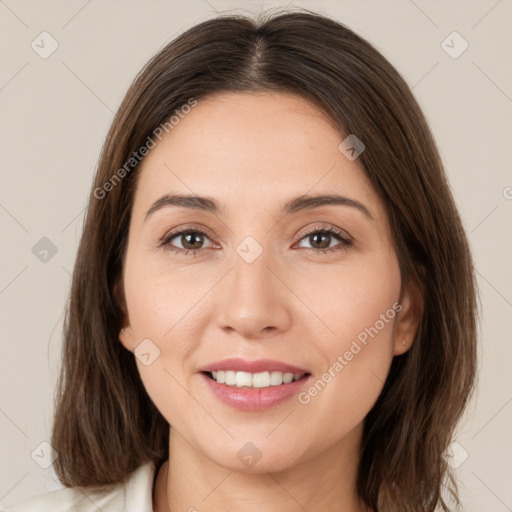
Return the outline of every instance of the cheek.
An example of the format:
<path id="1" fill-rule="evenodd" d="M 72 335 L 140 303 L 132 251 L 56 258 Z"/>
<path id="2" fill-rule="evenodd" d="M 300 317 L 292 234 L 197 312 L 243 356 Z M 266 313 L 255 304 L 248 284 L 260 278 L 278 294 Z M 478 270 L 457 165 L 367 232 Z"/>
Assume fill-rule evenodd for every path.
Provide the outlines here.
<path id="1" fill-rule="evenodd" d="M 125 290 L 131 326 L 135 331 L 137 335 L 163 341 L 171 338 L 186 325 L 190 314 L 197 316 L 196 311 L 201 309 L 201 299 L 208 291 L 214 280 L 190 271 L 185 267 L 167 264 L 159 259 L 142 253 L 134 254 L 131 260 L 127 260 L 126 265 Z"/>
<path id="2" fill-rule="evenodd" d="M 317 424 L 333 425 L 333 420 L 338 427 L 336 434 L 327 428 L 322 434 L 326 436 L 326 442 L 341 432 L 348 432 L 365 417 L 377 399 L 385 383 L 393 357 L 394 327 L 400 306 L 397 301 L 400 293 L 400 275 L 397 259 L 391 258 L 372 265 L 366 264 L 360 268 L 352 267 L 348 272 L 336 272 L 336 286 L 330 285 L 330 292 L 323 297 L 319 294 L 309 296 L 317 301 L 319 315 L 329 327 L 329 331 L 323 326 L 322 336 L 317 338 L 316 348 L 322 355 L 324 366 L 317 377 L 299 398 L 312 417 L 321 418 Z"/>
<path id="3" fill-rule="evenodd" d="M 178 426 L 193 406 L 186 389 L 190 387 L 190 379 L 196 369 L 192 358 L 199 345 L 207 316 L 206 307 L 208 302 L 205 296 L 218 280 L 217 276 L 200 275 L 191 271 L 185 267 L 163 263 L 160 259 L 153 259 L 142 253 L 133 255 L 126 260 L 125 291 L 131 328 L 136 339 L 135 345 L 142 347 L 143 340 L 151 340 L 145 342 L 152 362 L 146 366 L 146 357 L 135 358 L 142 382 L 153 402 L 169 423 Z"/>
<path id="4" fill-rule="evenodd" d="M 314 280 L 309 277 L 300 281 L 300 288 L 297 292 L 304 300 L 318 319 L 322 321 L 318 331 L 323 340 L 322 345 L 330 356 L 349 349 L 352 341 L 358 339 L 363 345 L 366 339 L 379 337 L 379 347 L 392 343 L 392 331 L 398 308 L 393 306 L 398 300 L 400 294 L 401 280 L 398 263 L 394 254 L 381 252 L 371 257 L 362 257 L 345 267 L 331 267 L 315 276 Z M 366 350 L 369 354 L 373 350 Z"/>
<path id="5" fill-rule="evenodd" d="M 358 360 L 382 357 L 386 358 L 391 354 L 394 341 L 393 332 L 397 314 L 399 291 L 399 283 L 389 276 L 383 280 L 380 276 L 373 276 L 369 273 L 362 279 L 346 280 L 329 303 L 326 317 L 331 320 L 330 326 L 334 334 L 327 348 L 338 353 L 348 351 L 356 355 Z M 347 358 L 351 360 L 351 355 L 347 353 Z M 373 339 L 377 343 L 370 343 Z"/>

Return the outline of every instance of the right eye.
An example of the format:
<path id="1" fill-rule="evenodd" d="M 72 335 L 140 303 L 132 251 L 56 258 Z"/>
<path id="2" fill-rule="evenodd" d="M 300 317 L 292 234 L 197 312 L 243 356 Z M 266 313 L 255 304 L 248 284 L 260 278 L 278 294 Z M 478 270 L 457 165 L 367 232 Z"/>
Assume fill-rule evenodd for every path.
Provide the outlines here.
<path id="1" fill-rule="evenodd" d="M 200 229 L 195 228 L 193 229 L 186 229 L 178 231 L 174 231 L 166 235 L 160 243 L 159 246 L 163 246 L 174 252 L 186 255 L 192 253 L 196 254 L 201 253 L 206 250 L 206 248 L 200 247 L 192 247 L 200 243 L 205 238 L 209 239 L 208 235 Z M 182 240 L 181 243 L 182 247 L 177 247 L 170 243 L 176 240 Z"/>

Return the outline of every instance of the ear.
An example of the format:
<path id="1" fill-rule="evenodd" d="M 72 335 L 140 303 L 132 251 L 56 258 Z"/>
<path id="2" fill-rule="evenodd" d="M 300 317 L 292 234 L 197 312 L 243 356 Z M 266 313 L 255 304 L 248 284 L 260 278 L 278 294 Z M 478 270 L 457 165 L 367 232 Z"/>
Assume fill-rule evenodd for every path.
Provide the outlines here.
<path id="1" fill-rule="evenodd" d="M 424 300 L 423 291 L 419 284 L 410 280 L 402 290 L 399 302 L 402 307 L 398 313 L 395 328 L 395 339 L 393 355 L 402 355 L 410 349 L 414 341 L 424 310 Z"/>
<path id="2" fill-rule="evenodd" d="M 123 319 L 122 323 L 123 327 L 119 334 L 119 339 L 122 344 L 125 348 L 131 352 L 133 351 L 132 345 L 133 341 L 132 330 L 129 321 L 128 312 L 124 292 L 124 288 L 121 275 L 115 282 L 113 288 L 113 293 L 116 300 L 119 306 L 123 312 Z"/>

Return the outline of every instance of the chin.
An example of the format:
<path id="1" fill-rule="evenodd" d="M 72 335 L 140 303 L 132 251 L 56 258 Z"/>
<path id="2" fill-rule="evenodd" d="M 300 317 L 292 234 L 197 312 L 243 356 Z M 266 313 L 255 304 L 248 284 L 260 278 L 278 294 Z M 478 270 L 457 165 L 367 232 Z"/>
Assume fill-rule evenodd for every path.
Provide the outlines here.
<path id="1" fill-rule="evenodd" d="M 283 448 L 283 446 L 274 446 L 271 442 L 262 440 L 261 442 L 255 441 L 255 443 L 248 441 L 236 443 L 236 446 L 225 446 L 206 454 L 214 463 L 235 472 L 256 474 L 261 473 L 276 472 L 285 470 L 299 463 L 299 450 L 292 445 L 288 444 Z"/>

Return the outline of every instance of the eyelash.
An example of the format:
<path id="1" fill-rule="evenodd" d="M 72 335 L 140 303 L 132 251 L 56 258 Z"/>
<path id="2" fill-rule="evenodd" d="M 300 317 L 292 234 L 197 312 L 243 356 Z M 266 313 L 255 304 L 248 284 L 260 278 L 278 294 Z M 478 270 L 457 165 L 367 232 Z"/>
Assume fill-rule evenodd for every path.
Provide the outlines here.
<path id="1" fill-rule="evenodd" d="M 318 249 L 305 247 L 306 250 L 312 251 L 316 254 L 323 254 L 347 250 L 353 243 L 346 235 L 343 231 L 333 227 L 320 227 L 316 226 L 302 236 L 298 242 L 300 242 L 305 238 L 309 237 L 315 234 L 325 234 L 333 236 L 343 243 L 333 247 L 325 249 Z M 193 257 L 199 255 L 208 250 L 207 248 L 203 248 L 194 250 L 182 249 L 173 246 L 169 243 L 175 238 L 188 234 L 201 234 L 208 238 L 209 238 L 208 234 L 202 230 L 197 228 L 188 228 L 182 230 L 169 233 L 163 236 L 159 241 L 158 248 L 165 247 L 167 250 L 184 255 L 188 255 L 192 253 Z"/>

